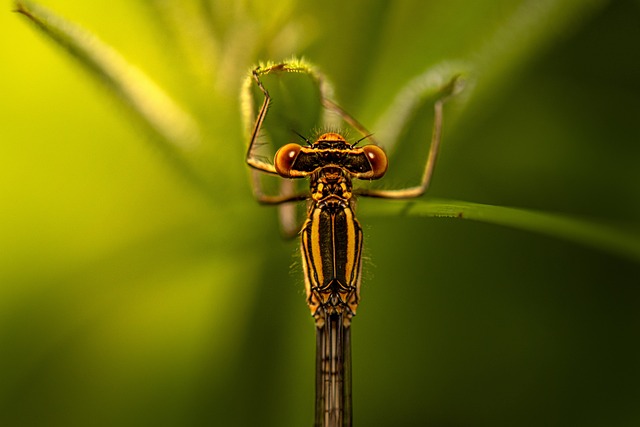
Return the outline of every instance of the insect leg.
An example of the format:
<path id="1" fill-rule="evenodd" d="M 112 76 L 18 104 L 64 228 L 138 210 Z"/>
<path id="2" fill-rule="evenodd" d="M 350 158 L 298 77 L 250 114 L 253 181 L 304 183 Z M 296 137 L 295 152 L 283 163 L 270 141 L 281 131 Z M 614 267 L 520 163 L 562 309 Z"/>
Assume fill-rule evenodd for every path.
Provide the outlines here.
<path id="1" fill-rule="evenodd" d="M 259 133 L 267 113 L 268 108 L 271 101 L 271 97 L 260 81 L 258 74 L 259 67 L 253 70 L 253 77 L 257 85 L 264 95 L 264 99 L 261 106 L 252 131 L 250 143 L 246 155 L 246 163 L 253 168 L 266 173 L 277 175 L 274 165 L 267 162 L 255 155 L 254 150 Z"/>
<path id="2" fill-rule="evenodd" d="M 424 194 L 428 187 L 433 173 L 441 139 L 443 114 L 443 99 L 438 99 L 434 105 L 434 122 L 430 147 L 421 181 L 419 185 L 402 189 L 390 190 L 363 189 L 358 189 L 356 193 L 360 196 L 396 199 L 416 198 Z"/>

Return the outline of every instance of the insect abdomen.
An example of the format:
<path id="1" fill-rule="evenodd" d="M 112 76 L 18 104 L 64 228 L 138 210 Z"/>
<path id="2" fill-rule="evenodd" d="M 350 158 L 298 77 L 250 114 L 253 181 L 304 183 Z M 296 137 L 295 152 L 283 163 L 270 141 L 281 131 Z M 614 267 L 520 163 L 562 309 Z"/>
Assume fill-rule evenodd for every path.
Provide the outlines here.
<path id="1" fill-rule="evenodd" d="M 331 205 L 319 205 L 312 209 L 301 233 L 301 248 L 308 304 L 319 326 L 324 323 L 325 314 L 345 313 L 347 322 L 355 313 L 359 301 L 362 237 L 361 228 L 350 207 Z"/>

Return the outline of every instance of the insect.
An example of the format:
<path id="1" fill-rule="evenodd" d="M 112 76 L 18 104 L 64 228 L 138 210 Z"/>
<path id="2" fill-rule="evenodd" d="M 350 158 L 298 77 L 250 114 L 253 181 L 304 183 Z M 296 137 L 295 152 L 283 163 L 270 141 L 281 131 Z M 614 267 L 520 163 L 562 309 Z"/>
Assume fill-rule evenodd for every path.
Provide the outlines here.
<path id="1" fill-rule="evenodd" d="M 290 180 L 308 178 L 309 187 L 303 191 L 296 191 L 290 186 L 283 186 L 279 194 L 266 194 L 259 180 L 254 180 L 254 195 L 260 203 L 278 205 L 307 200 L 306 219 L 300 230 L 300 251 L 304 275 L 307 304 L 315 320 L 316 334 L 316 383 L 315 426 L 352 426 L 350 336 L 352 319 L 355 315 L 360 301 L 363 235 L 361 227 L 355 216 L 356 197 L 372 197 L 394 199 L 416 198 L 425 192 L 432 177 L 441 137 L 444 97 L 434 103 L 434 123 L 430 147 L 419 186 L 390 190 L 354 188 L 354 180 L 377 180 L 384 176 L 388 167 L 387 155 L 363 126 L 330 99 L 322 98 L 323 107 L 335 113 L 364 136 L 351 143 L 339 132 L 325 132 L 312 141 L 299 134 L 305 144 L 288 143 L 277 150 L 272 162 L 256 154 L 257 141 L 272 99 L 261 80 L 263 74 L 287 70 L 287 63 L 264 68 L 258 67 L 252 71 L 252 79 L 264 96 L 253 127 L 246 157 L 247 164 L 255 170 Z M 367 138 L 373 143 L 359 146 Z"/>

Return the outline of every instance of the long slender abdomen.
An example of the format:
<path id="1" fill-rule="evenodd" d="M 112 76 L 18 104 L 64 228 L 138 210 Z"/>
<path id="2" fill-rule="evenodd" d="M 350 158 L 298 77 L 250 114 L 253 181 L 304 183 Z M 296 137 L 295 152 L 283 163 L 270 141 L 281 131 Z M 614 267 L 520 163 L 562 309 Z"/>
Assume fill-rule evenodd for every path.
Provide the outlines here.
<path id="1" fill-rule="evenodd" d="M 317 347 L 316 352 L 316 426 L 350 426 L 352 417 L 351 398 L 350 324 L 359 301 L 362 239 L 362 231 L 350 207 L 335 203 L 316 206 L 310 212 L 301 234 L 301 246 L 308 305 L 316 320 Z"/>
<path id="2" fill-rule="evenodd" d="M 316 352 L 316 414 L 315 427 L 347 427 L 352 425 L 351 372 L 351 358 L 350 327 L 344 325 L 343 314 L 329 314 L 326 318 L 323 326 L 317 327 L 316 334 L 317 345 Z"/>

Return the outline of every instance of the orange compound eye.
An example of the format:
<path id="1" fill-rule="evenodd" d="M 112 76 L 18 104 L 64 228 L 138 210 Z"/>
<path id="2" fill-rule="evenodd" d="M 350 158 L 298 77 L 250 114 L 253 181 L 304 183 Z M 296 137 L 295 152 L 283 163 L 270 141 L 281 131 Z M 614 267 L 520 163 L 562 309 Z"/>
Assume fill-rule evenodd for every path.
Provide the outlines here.
<path id="1" fill-rule="evenodd" d="M 371 166 L 371 174 L 370 179 L 378 179 L 382 177 L 387 171 L 388 163 L 387 157 L 383 150 L 379 147 L 375 145 L 367 145 L 362 148 Z"/>
<path id="2" fill-rule="evenodd" d="M 294 143 L 290 143 L 285 145 L 278 150 L 275 155 L 274 161 L 274 165 L 278 174 L 283 177 L 291 177 L 291 169 L 301 150 L 301 146 Z"/>

